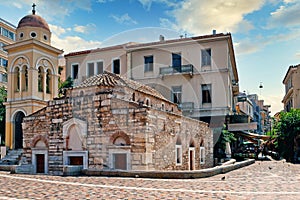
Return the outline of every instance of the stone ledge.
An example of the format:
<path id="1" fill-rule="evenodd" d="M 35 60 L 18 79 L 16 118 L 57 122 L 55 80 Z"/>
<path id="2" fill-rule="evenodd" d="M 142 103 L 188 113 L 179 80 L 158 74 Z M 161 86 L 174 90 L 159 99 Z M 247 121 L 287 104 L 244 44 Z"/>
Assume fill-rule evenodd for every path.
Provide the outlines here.
<path id="1" fill-rule="evenodd" d="M 14 173 L 17 166 L 18 165 L 0 165 L 0 171 L 9 171 L 13 173 Z"/>
<path id="2" fill-rule="evenodd" d="M 83 175 L 92 176 L 102 176 L 123 177 L 129 177 L 150 178 L 156 178 L 177 179 L 184 179 L 203 178 L 225 173 L 229 172 L 233 170 L 241 168 L 252 164 L 255 163 L 255 159 L 250 159 L 241 162 L 237 162 L 231 165 L 221 166 L 200 170 L 188 171 L 126 171 L 118 170 L 112 171 L 102 170 L 90 169 L 82 170 Z"/>

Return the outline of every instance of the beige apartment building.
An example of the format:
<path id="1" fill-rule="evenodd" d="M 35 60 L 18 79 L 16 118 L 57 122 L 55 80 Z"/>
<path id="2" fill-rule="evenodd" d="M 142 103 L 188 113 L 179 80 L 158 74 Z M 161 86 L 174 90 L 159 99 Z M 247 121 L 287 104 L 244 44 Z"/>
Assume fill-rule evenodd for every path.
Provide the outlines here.
<path id="1" fill-rule="evenodd" d="M 235 108 L 235 96 L 239 91 L 238 81 L 239 82 L 231 34 L 217 34 L 214 32 L 213 34 L 188 38 L 182 38 L 166 40 L 161 35 L 158 41 L 149 43 L 131 43 L 103 48 L 71 53 L 65 55 L 66 60 L 67 76 L 71 76 L 75 81 L 76 85 L 91 75 L 102 73 L 105 70 L 115 73 L 127 76 L 129 78 L 150 86 L 158 91 L 167 99 L 177 104 L 186 116 L 208 122 L 212 128 L 217 127 L 222 127 L 226 117 L 232 113 L 232 109 Z"/>
<path id="2" fill-rule="evenodd" d="M 8 58 L 7 51 L 2 47 L 4 47 L 15 42 L 15 38 L 16 27 L 10 23 L 5 20 L 0 18 L 0 87 L 3 86 L 7 87 L 7 74 Z"/>
<path id="3" fill-rule="evenodd" d="M 283 80 L 283 84 L 285 85 L 285 95 L 282 101 L 282 102 L 284 105 L 284 111 L 289 111 L 293 108 L 300 108 L 300 66 L 299 68 L 300 65 L 296 65 L 294 66 L 290 66 Z"/>

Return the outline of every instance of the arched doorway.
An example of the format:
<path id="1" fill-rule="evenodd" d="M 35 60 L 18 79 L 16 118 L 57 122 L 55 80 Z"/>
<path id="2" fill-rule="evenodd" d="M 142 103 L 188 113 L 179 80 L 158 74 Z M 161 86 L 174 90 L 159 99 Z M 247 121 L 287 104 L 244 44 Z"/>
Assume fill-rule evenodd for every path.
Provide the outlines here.
<path id="1" fill-rule="evenodd" d="M 23 119 L 25 116 L 26 115 L 22 112 L 20 111 L 15 114 L 14 123 L 14 148 L 17 149 L 23 148 L 23 136 L 22 125 Z"/>

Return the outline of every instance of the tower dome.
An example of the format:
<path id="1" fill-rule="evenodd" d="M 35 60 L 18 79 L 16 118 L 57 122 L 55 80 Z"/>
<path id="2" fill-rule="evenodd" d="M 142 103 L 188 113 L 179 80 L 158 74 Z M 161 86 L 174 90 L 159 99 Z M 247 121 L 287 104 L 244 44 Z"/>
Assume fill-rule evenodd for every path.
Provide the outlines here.
<path id="1" fill-rule="evenodd" d="M 18 26 L 17 28 L 28 27 L 26 26 L 32 27 L 43 28 L 49 31 L 50 31 L 49 27 L 46 21 L 41 17 L 37 15 L 33 14 L 29 15 L 28 15 L 24 17 L 19 21 Z"/>
<path id="2" fill-rule="evenodd" d="M 36 13 L 35 8 L 36 4 L 33 4 L 32 14 L 27 15 L 20 20 L 17 27 L 16 32 L 17 37 L 16 38 L 17 41 L 23 41 L 29 39 L 33 39 L 33 38 L 47 44 L 51 44 L 51 32 L 49 28 L 48 24 L 43 18 L 38 15 L 34 14 Z"/>

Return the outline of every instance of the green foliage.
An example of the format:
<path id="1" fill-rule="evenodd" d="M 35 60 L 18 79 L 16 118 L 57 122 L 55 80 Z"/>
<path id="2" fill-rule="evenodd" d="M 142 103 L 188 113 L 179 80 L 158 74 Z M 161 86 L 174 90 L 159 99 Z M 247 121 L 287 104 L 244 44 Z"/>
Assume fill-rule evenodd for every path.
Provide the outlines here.
<path id="1" fill-rule="evenodd" d="M 227 130 L 225 124 L 221 132 L 221 134 L 218 140 L 216 145 L 215 146 L 215 157 L 225 157 L 225 153 L 226 145 L 227 142 L 232 143 L 230 142 L 236 141 L 236 139 L 233 133 L 232 133 Z"/>
<path id="2" fill-rule="evenodd" d="M 0 141 L 0 145 L 4 145 L 5 137 L 5 120 L 6 110 L 4 105 L 3 104 L 5 101 L 6 103 L 7 93 L 7 92 L 4 86 L 0 87 L 0 130 L 1 140 L 3 141 Z"/>
<path id="3" fill-rule="evenodd" d="M 219 142 L 222 149 L 224 149 L 225 152 L 226 144 L 227 142 L 231 143 L 232 141 L 236 141 L 236 138 L 235 138 L 233 133 L 230 132 L 224 127 L 219 138 L 218 142 Z"/>
<path id="4" fill-rule="evenodd" d="M 59 90 L 59 97 L 65 96 L 64 95 L 64 90 L 67 88 L 73 87 L 73 80 L 70 76 L 63 82 L 62 83 L 59 79 L 59 86 L 58 84 Z"/>
<path id="5" fill-rule="evenodd" d="M 300 110 L 298 109 L 293 109 L 289 112 L 281 112 L 280 115 L 280 119 L 276 125 L 275 128 L 276 128 L 277 136 L 277 140 L 276 144 L 280 155 L 288 161 L 290 162 L 294 161 L 294 154 L 295 140 L 296 136 L 300 133 Z"/>

